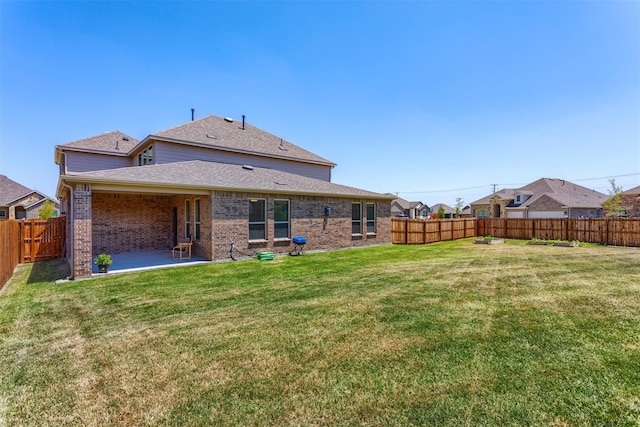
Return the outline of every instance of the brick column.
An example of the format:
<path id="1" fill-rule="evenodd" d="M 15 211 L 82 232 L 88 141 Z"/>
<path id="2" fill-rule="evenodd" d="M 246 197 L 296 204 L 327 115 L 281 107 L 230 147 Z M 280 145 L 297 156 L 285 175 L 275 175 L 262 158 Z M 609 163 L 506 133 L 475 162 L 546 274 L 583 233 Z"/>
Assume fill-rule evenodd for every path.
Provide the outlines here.
<path id="1" fill-rule="evenodd" d="M 74 242 L 73 243 L 73 277 L 78 278 L 91 276 L 92 272 L 92 214 L 91 191 L 91 186 L 87 184 L 75 184 L 73 194 L 73 225 L 74 230 L 73 235 Z"/>

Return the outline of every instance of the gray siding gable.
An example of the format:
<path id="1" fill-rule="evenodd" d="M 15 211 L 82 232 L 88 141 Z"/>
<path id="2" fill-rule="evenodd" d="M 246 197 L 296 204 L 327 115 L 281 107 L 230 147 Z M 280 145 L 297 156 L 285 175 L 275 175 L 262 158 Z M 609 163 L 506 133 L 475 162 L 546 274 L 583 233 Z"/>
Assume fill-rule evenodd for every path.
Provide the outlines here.
<path id="1" fill-rule="evenodd" d="M 114 169 L 131 166 L 131 160 L 127 157 L 102 154 L 78 152 L 67 151 L 65 154 L 65 162 L 67 173 L 77 173 L 101 170 Z"/>
<path id="2" fill-rule="evenodd" d="M 200 160 L 207 161 L 240 165 L 248 165 L 265 168 L 278 170 L 298 175 L 325 181 L 331 181 L 331 167 L 327 166 L 296 162 L 288 160 L 263 157 L 217 150 L 208 148 L 191 146 L 166 142 L 156 141 L 154 144 L 154 164 L 164 164 L 196 160 Z M 134 164 L 137 164 L 137 158 L 133 158 Z"/>

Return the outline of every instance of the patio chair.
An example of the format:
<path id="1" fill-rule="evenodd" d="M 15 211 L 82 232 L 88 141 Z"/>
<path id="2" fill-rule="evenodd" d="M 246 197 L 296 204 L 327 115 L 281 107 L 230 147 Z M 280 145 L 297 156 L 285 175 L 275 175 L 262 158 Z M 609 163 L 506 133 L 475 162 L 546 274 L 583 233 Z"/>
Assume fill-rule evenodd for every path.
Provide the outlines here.
<path id="1" fill-rule="evenodd" d="M 178 244 L 172 248 L 172 258 L 175 259 L 178 257 L 178 259 L 191 259 L 192 248 L 193 240 L 193 236 L 191 236 L 188 242 L 178 242 Z"/>

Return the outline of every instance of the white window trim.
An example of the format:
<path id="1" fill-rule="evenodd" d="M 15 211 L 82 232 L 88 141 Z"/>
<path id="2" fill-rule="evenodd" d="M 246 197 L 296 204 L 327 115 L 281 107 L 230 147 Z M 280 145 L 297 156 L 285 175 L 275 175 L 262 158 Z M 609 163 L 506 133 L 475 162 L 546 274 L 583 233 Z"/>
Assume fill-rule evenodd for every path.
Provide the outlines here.
<path id="1" fill-rule="evenodd" d="M 191 221 L 191 203 L 190 205 L 191 200 L 186 198 L 185 203 L 184 224 L 184 230 L 185 238 L 190 239 L 189 230 L 190 232 L 192 222 Z"/>
<path id="2" fill-rule="evenodd" d="M 274 240 L 283 241 L 290 240 L 291 236 L 291 203 L 289 199 L 273 199 L 274 207 L 275 207 L 276 202 L 287 202 L 287 221 L 276 221 L 275 216 L 275 208 L 274 211 Z M 287 223 L 287 237 L 275 237 L 275 224 L 282 224 Z"/>
<path id="3" fill-rule="evenodd" d="M 200 200 L 201 199 L 198 198 L 194 199 L 194 240 L 200 240 L 201 235 L 200 234 L 200 227 L 201 223 L 200 218 L 201 214 L 200 209 Z"/>
<path id="4" fill-rule="evenodd" d="M 254 222 L 248 220 L 248 229 L 253 224 L 264 224 L 264 238 L 254 239 L 249 238 L 249 242 L 263 242 L 267 241 L 267 222 L 268 224 L 267 217 L 267 200 L 264 198 L 256 198 L 254 199 L 250 199 L 250 203 L 259 201 L 263 201 L 264 211 L 263 213 L 264 221 Z"/>
<path id="5" fill-rule="evenodd" d="M 360 236 L 362 235 L 363 227 L 363 220 L 362 203 L 360 202 L 352 202 L 352 219 L 351 226 L 352 236 Z M 358 220 L 354 220 L 353 217 L 353 206 L 355 205 L 359 205 L 359 211 L 360 215 Z M 359 232 L 355 233 L 353 231 L 353 225 L 356 223 L 360 224 L 359 225 Z"/>
<path id="6" fill-rule="evenodd" d="M 366 234 L 369 235 L 376 235 L 377 233 L 377 208 L 376 203 L 366 203 L 366 211 L 367 215 L 366 224 Z M 373 220 L 368 217 L 369 210 L 369 206 L 373 206 L 374 214 Z M 373 231 L 369 232 L 369 223 L 373 222 Z"/>

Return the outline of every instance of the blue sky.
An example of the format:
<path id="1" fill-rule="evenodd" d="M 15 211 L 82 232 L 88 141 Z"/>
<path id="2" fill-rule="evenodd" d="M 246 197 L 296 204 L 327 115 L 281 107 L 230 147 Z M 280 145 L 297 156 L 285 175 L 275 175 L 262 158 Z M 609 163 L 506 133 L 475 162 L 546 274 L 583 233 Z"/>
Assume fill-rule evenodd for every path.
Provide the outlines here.
<path id="1" fill-rule="evenodd" d="M 197 118 L 212 114 L 240 118 L 244 113 L 250 123 L 337 163 L 332 181 L 373 191 L 398 193 L 406 199 L 454 205 L 458 196 L 468 203 L 491 193 L 493 188 L 518 187 L 542 177 L 565 179 L 607 193 L 611 176 L 625 189 L 640 185 L 640 2 L 634 1 L 308 1 L 281 2 L 85 1 L 0 1 L 0 174 L 54 197 L 57 180 L 54 146 L 116 129 L 138 138 L 190 121 L 193 107 Z"/>

